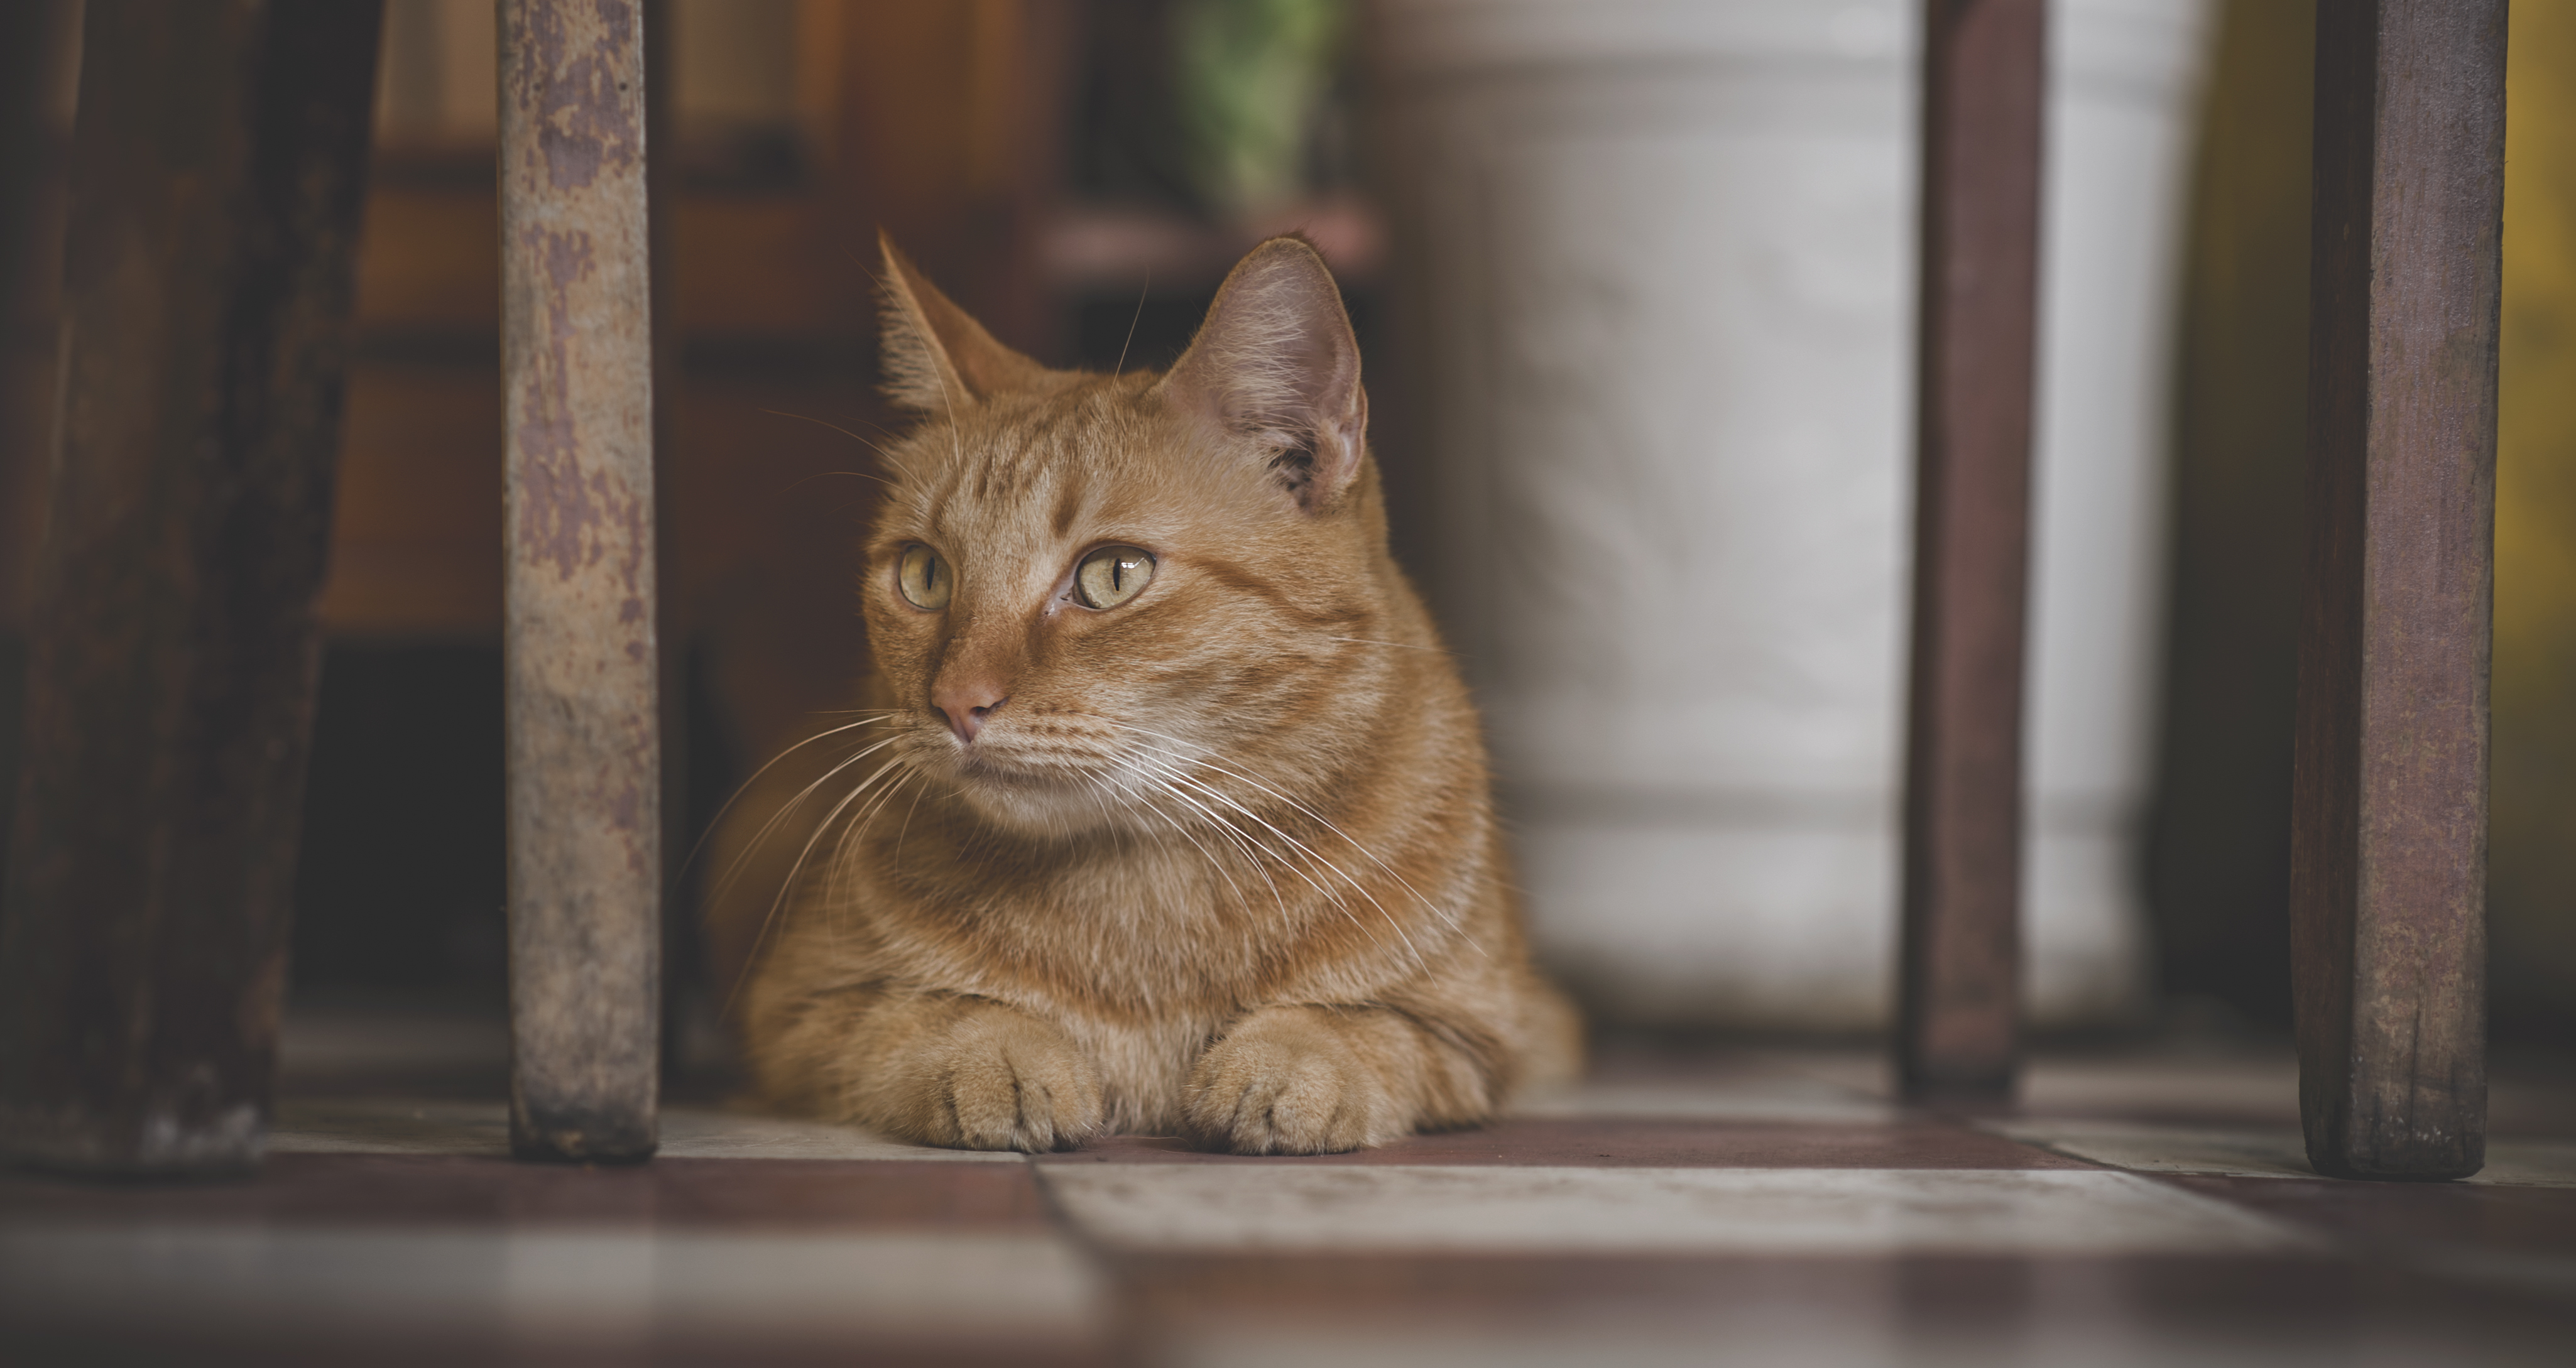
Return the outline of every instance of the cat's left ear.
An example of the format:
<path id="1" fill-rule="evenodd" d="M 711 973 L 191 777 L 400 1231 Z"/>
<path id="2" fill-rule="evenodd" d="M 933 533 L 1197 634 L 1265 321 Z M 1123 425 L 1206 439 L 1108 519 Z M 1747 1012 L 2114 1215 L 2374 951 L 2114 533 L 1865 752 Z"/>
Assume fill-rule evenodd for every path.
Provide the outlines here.
<path id="1" fill-rule="evenodd" d="M 881 230 L 880 246 L 883 259 L 881 343 L 886 395 L 896 403 L 930 414 L 966 407 L 1001 392 L 1041 388 L 1048 373 L 1037 362 L 997 341 L 979 322 L 939 291 Z"/>
<path id="2" fill-rule="evenodd" d="M 1360 379 L 1360 354 L 1337 287 L 1317 250 L 1300 237 L 1272 238 L 1253 249 L 1229 274 L 1192 344 L 1158 387 L 1169 403 L 1271 448 L 1270 465 L 1301 506 L 1311 513 L 1333 506 L 1357 475 L 1365 446 L 1368 404 Z"/>

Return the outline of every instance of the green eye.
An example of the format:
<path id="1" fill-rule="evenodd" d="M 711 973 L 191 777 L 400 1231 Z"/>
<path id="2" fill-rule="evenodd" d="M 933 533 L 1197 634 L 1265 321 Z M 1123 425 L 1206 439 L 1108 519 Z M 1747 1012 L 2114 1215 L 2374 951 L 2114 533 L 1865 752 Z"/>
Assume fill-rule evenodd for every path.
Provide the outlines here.
<path id="1" fill-rule="evenodd" d="M 949 566 L 937 553 L 917 543 L 904 549 L 898 571 L 898 586 L 903 596 L 915 606 L 927 610 L 941 610 L 949 601 L 953 585 L 953 575 Z"/>
<path id="2" fill-rule="evenodd" d="M 1101 548 L 1090 553 L 1079 564 L 1075 577 L 1075 594 L 1085 606 L 1097 609 L 1111 608 L 1132 599 L 1150 582 L 1155 570 L 1155 559 L 1148 553 L 1132 547 L 1117 546 Z"/>

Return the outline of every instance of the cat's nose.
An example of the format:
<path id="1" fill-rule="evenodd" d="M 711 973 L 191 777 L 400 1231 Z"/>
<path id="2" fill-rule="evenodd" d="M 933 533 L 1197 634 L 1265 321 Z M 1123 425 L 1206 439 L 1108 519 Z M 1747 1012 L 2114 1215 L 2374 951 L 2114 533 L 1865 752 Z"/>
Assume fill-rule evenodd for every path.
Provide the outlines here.
<path id="1" fill-rule="evenodd" d="M 972 743 L 987 716 L 1002 706 L 1007 700 L 998 689 L 980 682 L 942 685 L 934 694 L 933 703 L 946 717 L 953 733 L 963 742 Z"/>

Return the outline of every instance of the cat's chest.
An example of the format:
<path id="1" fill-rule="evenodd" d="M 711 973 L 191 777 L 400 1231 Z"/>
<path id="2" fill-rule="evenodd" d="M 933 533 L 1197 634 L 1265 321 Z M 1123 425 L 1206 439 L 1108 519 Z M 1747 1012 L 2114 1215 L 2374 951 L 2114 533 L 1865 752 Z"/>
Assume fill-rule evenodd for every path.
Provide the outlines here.
<path id="1" fill-rule="evenodd" d="M 932 877 L 896 877 L 885 890 L 890 932 L 942 962 L 942 976 L 963 979 L 998 997 L 1040 998 L 1112 1019 L 1220 1014 L 1252 997 L 1295 940 L 1302 905 L 1275 875 L 1226 867 L 1195 852 L 1142 843 L 1106 844 L 1104 849 L 1038 863 L 994 860 L 979 866 L 970 850 L 940 862 Z"/>

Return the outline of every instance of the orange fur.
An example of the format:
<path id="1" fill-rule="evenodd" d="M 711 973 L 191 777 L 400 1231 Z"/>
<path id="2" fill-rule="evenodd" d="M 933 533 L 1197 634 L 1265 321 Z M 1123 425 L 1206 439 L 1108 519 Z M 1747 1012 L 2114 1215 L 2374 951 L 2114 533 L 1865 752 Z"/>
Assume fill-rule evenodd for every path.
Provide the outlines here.
<path id="1" fill-rule="evenodd" d="M 829 740 L 857 759 L 818 774 L 795 802 L 773 784 L 718 836 L 719 861 L 755 870 L 710 908 L 721 971 L 743 985 L 733 1013 L 758 1086 L 777 1103 L 939 1145 L 1045 1150 L 1108 1131 L 1181 1132 L 1208 1146 L 1254 1153 L 1334 1152 L 1489 1119 L 1518 1087 L 1577 1067 L 1579 1024 L 1529 962 L 1473 707 L 1420 601 L 1389 555 L 1355 344 L 1324 263 L 1301 239 L 1264 242 L 1235 269 L 1192 347 L 1167 375 L 1051 372 L 1003 348 L 886 247 L 891 392 L 924 420 L 886 453 L 895 484 L 867 546 L 863 605 L 876 667 L 862 716 Z M 1132 602 L 1096 610 L 1072 597 L 1076 563 L 1104 544 L 1151 551 L 1153 577 Z M 896 566 L 915 544 L 947 559 L 954 593 L 937 612 L 906 601 Z M 946 713 L 989 702 L 972 732 Z"/>

